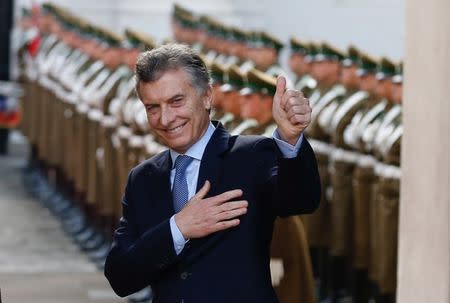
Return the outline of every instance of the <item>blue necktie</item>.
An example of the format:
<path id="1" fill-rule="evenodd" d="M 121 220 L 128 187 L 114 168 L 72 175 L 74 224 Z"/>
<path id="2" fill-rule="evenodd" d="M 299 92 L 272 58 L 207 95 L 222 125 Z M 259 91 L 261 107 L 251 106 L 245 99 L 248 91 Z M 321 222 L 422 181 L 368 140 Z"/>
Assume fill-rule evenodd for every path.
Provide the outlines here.
<path id="1" fill-rule="evenodd" d="M 174 209 L 177 214 L 180 210 L 184 207 L 188 200 L 188 187 L 186 175 L 186 169 L 193 159 L 194 158 L 184 155 L 179 155 L 175 161 L 175 170 L 176 168 L 173 187 L 172 192 L 174 205 Z"/>

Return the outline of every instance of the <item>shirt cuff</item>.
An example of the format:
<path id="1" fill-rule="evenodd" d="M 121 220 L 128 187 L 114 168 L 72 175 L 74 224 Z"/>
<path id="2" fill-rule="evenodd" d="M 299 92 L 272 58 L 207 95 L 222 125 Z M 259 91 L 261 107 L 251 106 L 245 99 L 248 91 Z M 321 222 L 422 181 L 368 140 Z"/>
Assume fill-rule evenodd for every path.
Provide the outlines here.
<path id="1" fill-rule="evenodd" d="M 301 147 L 301 146 L 303 139 L 303 132 L 294 146 L 282 140 L 280 135 L 278 131 L 278 129 L 276 129 L 273 134 L 273 137 L 284 158 L 293 158 L 297 156 Z"/>
<path id="2" fill-rule="evenodd" d="M 175 251 L 177 255 L 179 255 L 183 249 L 185 245 L 186 241 L 183 236 L 175 222 L 175 215 L 173 215 L 170 219 L 170 226 L 174 247 Z"/>

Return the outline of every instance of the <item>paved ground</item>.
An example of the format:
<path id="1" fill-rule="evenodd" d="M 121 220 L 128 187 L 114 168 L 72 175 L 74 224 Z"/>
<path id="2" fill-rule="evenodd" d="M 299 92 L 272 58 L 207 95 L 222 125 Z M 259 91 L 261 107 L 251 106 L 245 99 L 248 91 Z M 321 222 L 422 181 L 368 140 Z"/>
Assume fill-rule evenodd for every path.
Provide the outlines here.
<path id="1" fill-rule="evenodd" d="M 8 156 L 0 156 L 0 286 L 3 303 L 50 303 L 54 302 L 75 303 L 107 303 L 124 302 L 113 293 L 103 275 L 78 249 L 62 231 L 59 224 L 48 211 L 30 197 L 23 188 L 21 180 L 21 170 L 25 163 L 27 148 L 23 138 L 15 132 L 10 139 L 10 152 Z"/>

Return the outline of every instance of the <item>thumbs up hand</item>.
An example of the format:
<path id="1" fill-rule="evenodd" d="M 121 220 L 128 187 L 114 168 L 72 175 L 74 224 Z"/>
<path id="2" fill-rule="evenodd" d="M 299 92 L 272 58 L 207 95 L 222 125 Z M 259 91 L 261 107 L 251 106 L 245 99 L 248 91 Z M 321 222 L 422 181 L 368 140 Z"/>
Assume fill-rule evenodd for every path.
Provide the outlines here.
<path id="1" fill-rule="evenodd" d="M 276 91 L 273 100 L 272 115 L 278 127 L 278 131 L 282 139 L 291 145 L 295 145 L 304 130 L 309 124 L 311 120 L 311 109 L 308 99 L 304 97 L 301 91 L 290 89 L 286 90 L 286 79 L 281 75 L 277 80 Z"/>

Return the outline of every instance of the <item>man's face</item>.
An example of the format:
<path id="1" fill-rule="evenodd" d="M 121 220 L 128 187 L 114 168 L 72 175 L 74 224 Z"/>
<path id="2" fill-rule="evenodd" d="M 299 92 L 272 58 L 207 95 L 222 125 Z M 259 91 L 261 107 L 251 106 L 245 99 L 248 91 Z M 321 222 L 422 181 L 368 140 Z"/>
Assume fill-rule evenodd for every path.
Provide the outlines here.
<path id="1" fill-rule="evenodd" d="M 361 76 L 360 83 L 360 89 L 368 92 L 372 94 L 373 94 L 377 85 L 377 81 L 374 74 L 372 73 L 368 73 L 363 76 Z"/>
<path id="2" fill-rule="evenodd" d="M 298 53 L 293 53 L 295 54 L 292 54 L 289 61 L 289 65 L 291 69 L 297 76 L 301 76 L 305 74 L 311 73 L 312 65 L 309 63 L 305 61 L 305 56 Z"/>
<path id="3" fill-rule="evenodd" d="M 227 112 L 231 113 L 237 116 L 240 116 L 240 101 L 239 103 L 240 97 L 239 91 L 238 89 L 234 89 L 224 94 L 224 98 L 222 103 L 221 104 L 224 111 Z"/>
<path id="4" fill-rule="evenodd" d="M 341 68 L 340 81 L 344 86 L 351 89 L 355 89 L 359 87 L 360 78 L 358 77 L 357 72 L 357 66 L 353 64 L 352 65 L 343 67 Z"/>
<path id="5" fill-rule="evenodd" d="M 392 85 L 392 101 L 399 104 L 402 102 L 402 94 L 403 92 L 402 85 L 401 83 L 397 83 Z"/>
<path id="6" fill-rule="evenodd" d="M 148 83 L 141 82 L 138 87 L 140 97 L 146 109 L 149 124 L 155 135 L 168 147 L 179 153 L 185 153 L 203 135 L 207 128 L 209 123 L 209 114 L 207 110 L 211 105 L 211 88 L 207 89 L 202 95 L 192 86 L 190 79 L 187 73 L 181 69 L 166 71 L 158 80 Z"/>
<path id="7" fill-rule="evenodd" d="M 392 85 L 390 78 L 385 78 L 383 79 L 378 81 L 377 85 L 375 89 L 375 95 L 379 98 L 384 98 L 391 99 Z"/>
<path id="8" fill-rule="evenodd" d="M 251 58 L 255 64 L 259 69 L 264 70 L 268 69 L 270 66 L 276 63 L 278 56 L 278 55 L 275 49 L 267 47 L 260 47 L 258 48 L 257 48 L 254 54 L 255 55 Z"/>
<path id="9" fill-rule="evenodd" d="M 216 83 L 218 84 L 213 84 L 213 102 L 214 107 L 218 109 L 222 109 L 222 102 L 224 99 L 224 94 L 220 89 L 220 88 L 222 84 L 220 83 Z"/>

